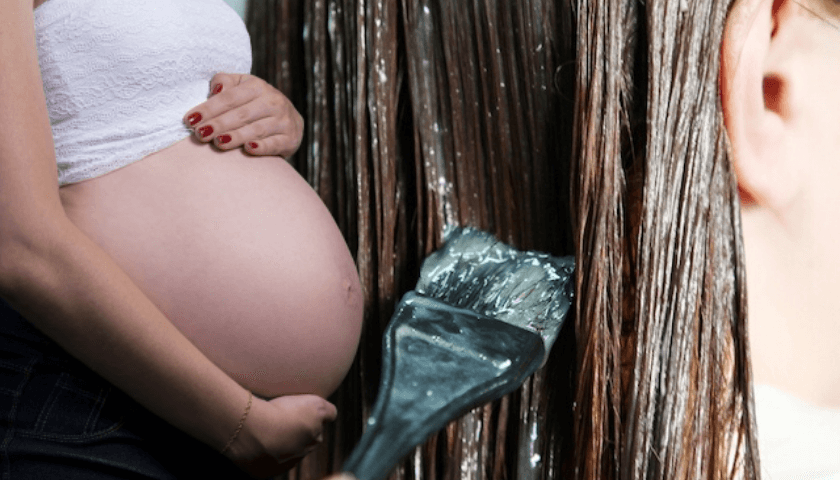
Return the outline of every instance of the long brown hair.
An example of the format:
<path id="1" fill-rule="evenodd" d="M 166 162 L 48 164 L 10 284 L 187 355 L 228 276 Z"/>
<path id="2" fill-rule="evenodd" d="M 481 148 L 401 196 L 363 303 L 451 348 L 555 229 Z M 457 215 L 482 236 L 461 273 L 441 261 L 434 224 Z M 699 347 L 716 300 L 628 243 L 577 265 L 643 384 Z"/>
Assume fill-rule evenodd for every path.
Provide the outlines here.
<path id="1" fill-rule="evenodd" d="M 421 259 L 438 246 L 441 226 L 449 221 L 480 226 L 517 247 L 578 256 L 577 309 L 555 344 L 548 365 L 511 396 L 472 411 L 436 435 L 395 470 L 391 478 L 399 480 L 481 479 L 756 478 L 758 462 L 753 429 L 745 319 L 744 269 L 737 195 L 720 112 L 717 87 L 720 43 L 729 0 L 400 0 L 262 0 L 251 3 L 248 17 L 255 48 L 255 72 L 287 91 L 307 120 L 305 147 L 291 162 L 309 179 L 333 212 L 357 258 L 366 296 L 367 317 L 357 360 L 344 385 L 332 398 L 342 411 L 321 448 L 302 462 L 287 478 L 313 480 L 339 468 L 359 437 L 377 390 L 382 332 L 398 298 L 414 284 Z"/>
<path id="2" fill-rule="evenodd" d="M 576 478 L 679 479 L 757 478 L 758 472 L 746 327 L 745 271 L 738 195 L 721 114 L 718 86 L 720 45 L 730 0 L 651 0 L 647 1 L 581 0 L 575 6 L 578 30 L 574 144 L 572 158 L 572 211 L 578 263 L 576 336 L 577 368 L 574 415 L 575 445 L 572 462 Z"/>

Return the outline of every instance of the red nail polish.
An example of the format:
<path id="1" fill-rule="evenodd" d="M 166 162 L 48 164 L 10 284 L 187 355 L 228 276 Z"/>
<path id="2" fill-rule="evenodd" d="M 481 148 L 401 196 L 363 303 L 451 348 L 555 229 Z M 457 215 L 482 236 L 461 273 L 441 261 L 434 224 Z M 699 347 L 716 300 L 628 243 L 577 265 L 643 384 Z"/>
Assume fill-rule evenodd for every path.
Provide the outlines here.
<path id="1" fill-rule="evenodd" d="M 260 146 L 257 143 L 253 142 L 249 142 L 249 147 L 253 150 L 257 149 Z"/>
<path id="2" fill-rule="evenodd" d="M 219 84 L 214 87 L 212 92 L 214 96 L 215 95 L 221 93 L 222 89 L 223 91 L 223 85 L 221 84 Z"/>
<path id="3" fill-rule="evenodd" d="M 227 134 L 225 134 L 218 137 L 217 138 L 217 143 L 221 145 L 226 144 L 232 141 L 232 137 Z"/>
<path id="4" fill-rule="evenodd" d="M 196 125 L 198 123 L 202 120 L 202 116 L 201 114 L 196 112 L 188 116 L 187 120 L 189 125 L 192 126 Z"/>
<path id="5" fill-rule="evenodd" d="M 202 127 L 198 130 L 199 136 L 203 138 L 210 136 L 213 132 L 213 127 L 209 125 L 205 125 L 207 126 Z"/>

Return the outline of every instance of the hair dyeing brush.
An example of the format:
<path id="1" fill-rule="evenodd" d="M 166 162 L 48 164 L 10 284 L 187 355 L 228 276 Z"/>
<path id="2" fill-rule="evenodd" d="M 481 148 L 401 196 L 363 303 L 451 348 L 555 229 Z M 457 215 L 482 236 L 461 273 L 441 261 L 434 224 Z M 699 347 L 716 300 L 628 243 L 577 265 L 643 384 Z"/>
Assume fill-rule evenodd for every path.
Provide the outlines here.
<path id="1" fill-rule="evenodd" d="M 513 391 L 545 362 L 571 304 L 574 262 L 572 257 L 559 258 L 539 253 L 518 251 L 500 242 L 491 235 L 471 228 L 447 228 L 444 246 L 424 261 L 416 288 L 402 298 L 384 334 L 382 375 L 376 401 L 365 432 L 342 469 L 362 480 L 382 480 L 398 461 L 429 436 L 472 407 L 491 401 Z"/>

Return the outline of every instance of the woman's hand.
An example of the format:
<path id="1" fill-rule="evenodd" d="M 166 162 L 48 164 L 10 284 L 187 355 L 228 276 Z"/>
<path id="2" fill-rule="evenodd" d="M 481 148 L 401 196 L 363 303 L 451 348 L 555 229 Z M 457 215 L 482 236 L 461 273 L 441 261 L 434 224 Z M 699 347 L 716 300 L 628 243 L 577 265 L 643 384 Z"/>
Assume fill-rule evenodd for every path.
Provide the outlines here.
<path id="1" fill-rule="evenodd" d="M 230 459 L 249 474 L 257 478 L 265 478 L 282 474 L 289 470 L 323 441 L 323 428 L 325 423 L 334 421 L 337 415 L 337 408 L 327 401 L 315 395 L 288 395 L 267 401 L 254 398 L 251 410 L 243 425 L 242 431 L 226 453 Z"/>
<path id="2" fill-rule="evenodd" d="M 211 95 L 208 100 L 189 111 L 184 118 L 185 124 L 193 129 L 197 138 L 204 142 L 211 142 L 222 151 L 242 147 L 247 152 L 253 155 L 278 155 L 285 158 L 291 156 L 300 146 L 303 133 L 303 119 L 286 96 L 260 78 L 251 75 L 218 73 L 210 82 Z"/>

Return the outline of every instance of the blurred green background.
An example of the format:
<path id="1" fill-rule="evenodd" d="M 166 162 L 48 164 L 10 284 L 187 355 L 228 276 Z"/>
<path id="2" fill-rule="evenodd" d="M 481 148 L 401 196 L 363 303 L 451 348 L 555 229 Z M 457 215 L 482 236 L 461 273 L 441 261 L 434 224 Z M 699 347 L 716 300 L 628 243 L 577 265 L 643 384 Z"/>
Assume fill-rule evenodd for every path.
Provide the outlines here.
<path id="1" fill-rule="evenodd" d="M 240 16 L 244 18 L 245 11 L 248 0 L 225 0 L 229 5 L 235 9 Z"/>

